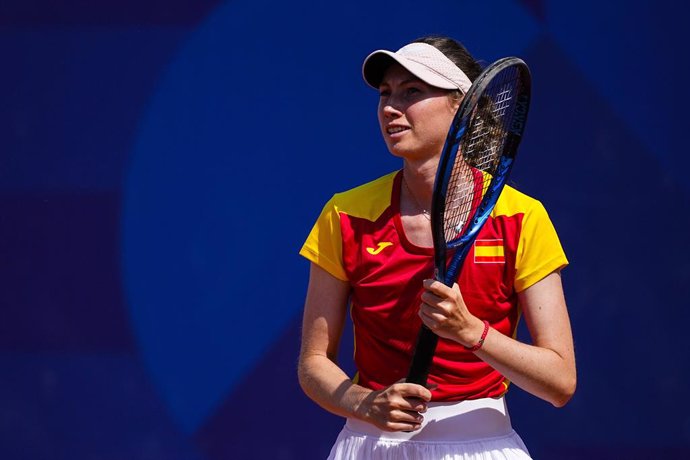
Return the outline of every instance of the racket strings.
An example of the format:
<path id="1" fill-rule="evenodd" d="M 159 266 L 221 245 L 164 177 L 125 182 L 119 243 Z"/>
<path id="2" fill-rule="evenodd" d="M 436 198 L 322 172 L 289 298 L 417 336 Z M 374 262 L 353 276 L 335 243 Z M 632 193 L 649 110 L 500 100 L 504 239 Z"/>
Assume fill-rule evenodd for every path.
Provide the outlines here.
<path id="1" fill-rule="evenodd" d="M 518 74 L 510 69 L 493 79 L 491 83 L 477 103 L 470 116 L 466 132 L 459 148 L 461 154 L 457 155 L 449 181 L 444 212 L 444 232 L 446 243 L 457 239 L 468 226 L 475 215 L 483 197 L 499 164 L 501 154 L 508 132 L 515 104 L 515 95 L 518 82 Z"/>
<path id="2" fill-rule="evenodd" d="M 444 223 L 444 232 L 446 241 L 450 241 L 462 232 L 468 221 L 472 210 L 472 202 L 474 195 L 475 182 L 472 171 L 467 163 L 461 162 L 458 166 L 453 169 L 449 182 L 448 190 L 449 192 L 446 199 L 446 203 Z"/>

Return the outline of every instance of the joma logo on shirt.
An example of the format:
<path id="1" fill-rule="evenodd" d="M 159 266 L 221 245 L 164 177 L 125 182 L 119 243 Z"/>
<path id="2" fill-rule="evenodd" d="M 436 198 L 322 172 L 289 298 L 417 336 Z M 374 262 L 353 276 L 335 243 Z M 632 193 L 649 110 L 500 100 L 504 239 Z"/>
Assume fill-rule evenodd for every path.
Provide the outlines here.
<path id="1" fill-rule="evenodd" d="M 369 254 L 373 255 L 377 255 L 385 248 L 389 246 L 393 246 L 391 242 L 380 242 L 376 248 L 368 247 L 366 249 Z"/>

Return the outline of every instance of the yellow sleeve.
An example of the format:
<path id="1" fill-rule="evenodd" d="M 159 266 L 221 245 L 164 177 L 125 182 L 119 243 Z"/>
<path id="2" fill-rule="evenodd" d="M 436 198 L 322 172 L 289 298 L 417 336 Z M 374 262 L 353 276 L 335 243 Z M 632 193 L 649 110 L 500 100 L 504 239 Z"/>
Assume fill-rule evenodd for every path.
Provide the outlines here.
<path id="1" fill-rule="evenodd" d="M 535 200 L 533 204 L 526 213 L 523 219 L 516 259 L 515 289 L 519 292 L 531 286 L 549 274 L 568 265 L 568 261 L 563 250 L 554 227 L 545 209 L 541 203 Z"/>
<path id="2" fill-rule="evenodd" d="M 300 255 L 304 257 L 322 268 L 338 279 L 345 281 L 349 280 L 343 267 L 342 248 L 342 240 L 340 222 L 340 216 L 333 196 L 324 207 L 320 215 L 300 251 Z"/>

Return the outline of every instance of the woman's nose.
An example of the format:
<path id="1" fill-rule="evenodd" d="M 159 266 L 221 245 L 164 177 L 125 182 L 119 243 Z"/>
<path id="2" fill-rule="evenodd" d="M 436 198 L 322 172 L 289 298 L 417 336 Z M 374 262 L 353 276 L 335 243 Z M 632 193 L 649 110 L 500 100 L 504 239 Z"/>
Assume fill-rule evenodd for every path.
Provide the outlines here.
<path id="1" fill-rule="evenodd" d="M 383 108 L 383 112 L 384 116 L 389 117 L 396 117 L 401 115 L 402 111 L 399 107 L 390 101 L 384 105 Z"/>

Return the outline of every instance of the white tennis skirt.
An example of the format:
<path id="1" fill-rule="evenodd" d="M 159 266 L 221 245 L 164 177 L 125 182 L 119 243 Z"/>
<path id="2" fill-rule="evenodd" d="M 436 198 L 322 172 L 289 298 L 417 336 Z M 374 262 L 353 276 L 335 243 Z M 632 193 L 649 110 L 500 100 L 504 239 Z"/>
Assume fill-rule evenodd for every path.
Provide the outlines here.
<path id="1" fill-rule="evenodd" d="M 512 427 L 504 398 L 487 398 L 483 399 L 448 403 L 429 403 L 421 429 L 414 432 L 390 432 L 381 430 L 373 425 L 356 419 L 348 418 L 329 455 L 328 460 L 510 460 L 531 459 L 528 451 L 522 440 Z"/>

